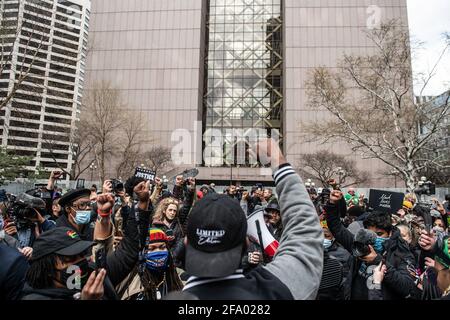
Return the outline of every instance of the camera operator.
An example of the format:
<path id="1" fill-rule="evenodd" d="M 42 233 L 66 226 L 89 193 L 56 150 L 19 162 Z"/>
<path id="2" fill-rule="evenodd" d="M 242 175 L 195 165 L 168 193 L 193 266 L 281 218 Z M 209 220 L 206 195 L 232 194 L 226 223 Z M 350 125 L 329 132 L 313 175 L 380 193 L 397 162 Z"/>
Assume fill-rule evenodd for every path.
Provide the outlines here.
<path id="1" fill-rule="evenodd" d="M 4 229 L 5 233 L 17 239 L 20 245 L 20 251 L 29 259 L 31 258 L 32 250 L 31 248 L 36 238 L 42 233 L 55 227 L 55 223 L 43 217 L 45 213 L 46 204 L 42 199 L 23 193 L 14 199 L 11 199 L 7 209 L 5 209 Z"/>
<path id="2" fill-rule="evenodd" d="M 345 201 L 342 192 L 335 190 L 331 194 L 329 203 L 325 207 L 328 227 L 337 241 L 352 255 L 346 286 L 346 299 L 357 300 L 368 300 L 369 289 L 373 284 L 373 269 L 385 258 L 387 269 L 382 288 L 383 300 L 418 298 L 419 294 L 414 283 L 414 279 L 408 271 L 408 267 L 414 263 L 415 259 L 407 244 L 401 237 L 400 231 L 392 225 L 390 215 L 386 213 L 374 212 L 369 214 L 363 223 L 365 229 L 360 229 L 355 236 L 343 226 L 339 218 L 339 203 Z"/>

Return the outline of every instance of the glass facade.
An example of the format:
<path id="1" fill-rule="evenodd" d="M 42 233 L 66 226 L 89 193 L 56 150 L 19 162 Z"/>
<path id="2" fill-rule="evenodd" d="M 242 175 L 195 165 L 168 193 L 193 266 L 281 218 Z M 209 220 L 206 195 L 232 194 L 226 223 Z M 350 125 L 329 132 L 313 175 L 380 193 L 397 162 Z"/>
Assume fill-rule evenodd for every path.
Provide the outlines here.
<path id="1" fill-rule="evenodd" d="M 208 42 L 206 46 L 207 53 L 205 61 L 205 86 L 203 108 L 203 124 L 204 136 L 208 136 L 210 131 L 220 129 L 223 138 L 222 145 L 224 149 L 223 161 L 214 164 L 230 165 L 241 164 L 248 165 L 248 159 L 239 159 L 237 148 L 244 140 L 232 133 L 232 129 L 242 130 L 244 137 L 246 131 L 256 128 L 267 131 L 268 136 L 273 129 L 280 137 L 282 132 L 283 85 L 283 60 L 282 37 L 283 24 L 281 0 L 210 0 L 208 8 L 207 35 Z M 208 161 L 204 159 L 207 165 Z"/>

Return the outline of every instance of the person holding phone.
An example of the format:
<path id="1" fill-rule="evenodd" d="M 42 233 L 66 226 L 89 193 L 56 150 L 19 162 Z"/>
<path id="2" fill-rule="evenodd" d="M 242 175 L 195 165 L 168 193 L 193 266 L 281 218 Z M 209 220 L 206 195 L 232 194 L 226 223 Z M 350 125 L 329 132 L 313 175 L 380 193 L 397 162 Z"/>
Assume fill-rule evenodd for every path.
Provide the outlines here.
<path id="1" fill-rule="evenodd" d="M 372 286 L 371 276 L 374 268 L 378 265 L 385 255 L 386 259 L 386 275 L 382 289 L 383 299 L 386 300 L 418 298 L 419 294 L 415 285 L 414 279 L 410 274 L 407 267 L 409 263 L 415 263 L 415 258 L 408 245 L 401 236 L 400 230 L 392 225 L 390 214 L 379 212 L 373 212 L 368 215 L 363 223 L 364 228 L 376 234 L 373 245 L 368 245 L 369 251 L 364 256 L 360 256 L 354 251 L 355 240 L 355 236 L 341 224 L 340 215 L 345 199 L 341 191 L 333 190 L 330 196 L 330 200 L 324 208 L 326 213 L 327 224 L 336 241 L 340 243 L 352 256 L 349 262 L 349 273 L 346 279 L 346 299 L 355 300 L 368 300 L 370 287 Z"/>

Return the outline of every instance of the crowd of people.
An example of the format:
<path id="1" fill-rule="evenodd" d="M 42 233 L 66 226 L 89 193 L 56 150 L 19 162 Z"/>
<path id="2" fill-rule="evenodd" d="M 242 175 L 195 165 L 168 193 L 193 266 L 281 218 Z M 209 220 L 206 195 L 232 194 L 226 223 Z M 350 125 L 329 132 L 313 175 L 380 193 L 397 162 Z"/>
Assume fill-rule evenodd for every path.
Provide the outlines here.
<path id="1" fill-rule="evenodd" d="M 330 181 L 331 187 L 319 191 L 306 187 L 300 177 L 286 160 L 272 139 L 259 142 L 256 152 L 271 156 L 275 190 L 258 183 L 249 190 L 232 185 L 219 194 L 214 184 L 197 186 L 194 177 L 177 176 L 173 189 L 168 190 L 159 177 L 151 181 L 132 176 L 125 183 L 115 180 L 106 180 L 99 191 L 95 185 L 88 189 L 75 189 L 64 193 L 55 184 L 62 173 L 56 170 L 51 173 L 48 185 L 16 196 L 0 191 L 0 300 L 196 300 L 200 299 L 259 300 L 315 299 L 320 300 L 417 300 L 450 299 L 450 258 L 448 228 L 450 220 L 450 198 L 441 203 L 434 198 L 431 204 L 420 203 L 414 194 L 406 194 L 402 209 L 395 212 L 379 212 L 371 209 L 365 195 L 350 187 L 345 195 L 334 181 Z M 258 211 L 263 217 L 263 228 L 277 243 L 276 254 L 267 255 L 260 238 L 249 236 L 248 218 Z"/>

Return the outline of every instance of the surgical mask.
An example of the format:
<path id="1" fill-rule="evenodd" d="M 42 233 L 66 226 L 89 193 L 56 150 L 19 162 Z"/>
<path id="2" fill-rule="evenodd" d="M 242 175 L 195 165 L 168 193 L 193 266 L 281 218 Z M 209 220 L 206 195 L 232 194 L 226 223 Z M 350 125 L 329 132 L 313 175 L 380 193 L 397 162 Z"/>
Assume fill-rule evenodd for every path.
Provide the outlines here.
<path id="1" fill-rule="evenodd" d="M 157 251 L 155 252 L 149 252 L 145 255 L 146 265 L 146 266 L 149 271 L 153 271 L 160 272 L 164 271 L 168 268 L 169 260 L 169 252 L 167 251 Z"/>
<path id="2" fill-rule="evenodd" d="M 91 217 L 91 211 L 76 211 L 75 222 L 78 225 L 84 225 L 89 224 Z"/>
<path id="3" fill-rule="evenodd" d="M 439 226 L 434 226 L 433 229 L 436 233 L 437 232 L 443 233 L 445 231 L 444 228 L 443 228 Z"/>
<path id="4" fill-rule="evenodd" d="M 383 253 L 384 249 L 384 244 L 387 239 L 388 238 L 377 237 L 374 244 L 374 250 L 378 253 Z"/>
<path id="5" fill-rule="evenodd" d="M 323 241 L 323 245 L 325 249 L 329 249 L 332 245 L 333 244 L 333 240 L 325 239 Z"/>
<path id="6" fill-rule="evenodd" d="M 64 269 L 60 271 L 60 283 L 64 285 L 69 289 L 72 290 L 72 289 L 81 290 L 87 282 L 90 272 L 89 262 L 85 259 L 74 265 L 71 265 Z"/>

